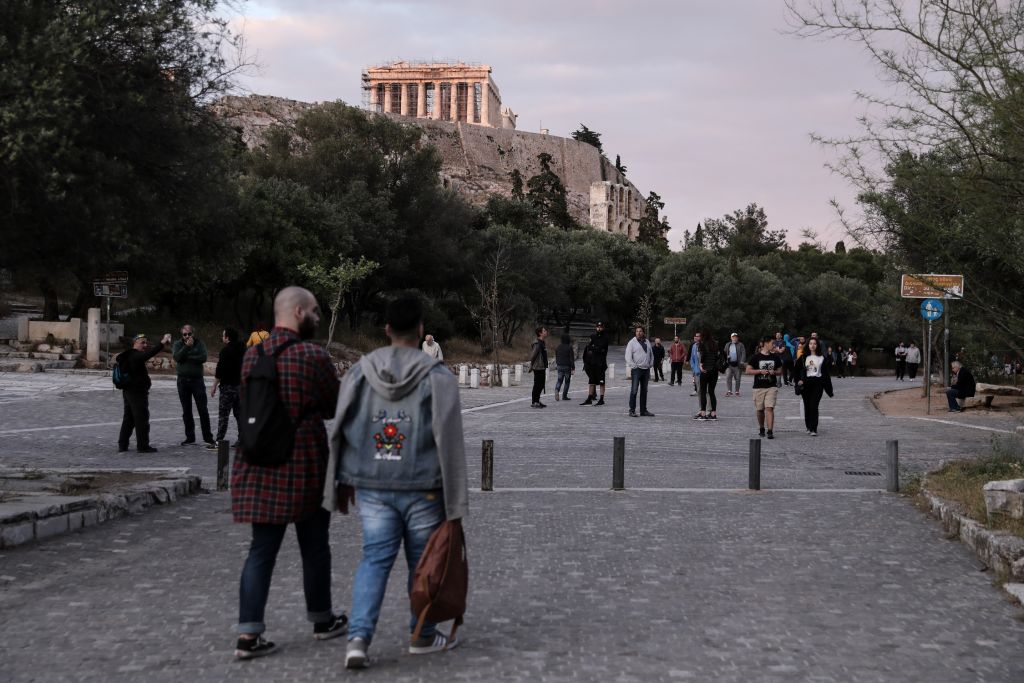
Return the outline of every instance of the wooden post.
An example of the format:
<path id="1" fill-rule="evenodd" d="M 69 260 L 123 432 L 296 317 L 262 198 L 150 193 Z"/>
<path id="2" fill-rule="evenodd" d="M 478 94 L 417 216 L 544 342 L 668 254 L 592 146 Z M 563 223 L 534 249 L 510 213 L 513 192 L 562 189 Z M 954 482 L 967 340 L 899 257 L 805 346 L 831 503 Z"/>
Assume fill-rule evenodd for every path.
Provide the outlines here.
<path id="1" fill-rule="evenodd" d="M 493 440 L 488 439 L 482 441 L 482 476 L 481 491 L 493 491 Z"/>
<path id="2" fill-rule="evenodd" d="M 898 440 L 888 440 L 886 444 L 886 490 L 889 492 L 899 492 L 899 475 L 898 452 Z"/>
<path id="3" fill-rule="evenodd" d="M 230 446 L 230 442 L 225 440 L 219 440 L 217 446 L 217 490 L 228 490 L 229 486 L 229 466 L 230 456 L 229 452 Z"/>
<path id="4" fill-rule="evenodd" d="M 624 490 L 624 467 L 625 445 L 625 437 L 614 437 L 613 444 L 613 490 Z"/>
<path id="5" fill-rule="evenodd" d="M 748 488 L 751 490 L 760 490 L 761 440 L 759 439 L 750 439 L 749 448 L 748 479 Z"/>

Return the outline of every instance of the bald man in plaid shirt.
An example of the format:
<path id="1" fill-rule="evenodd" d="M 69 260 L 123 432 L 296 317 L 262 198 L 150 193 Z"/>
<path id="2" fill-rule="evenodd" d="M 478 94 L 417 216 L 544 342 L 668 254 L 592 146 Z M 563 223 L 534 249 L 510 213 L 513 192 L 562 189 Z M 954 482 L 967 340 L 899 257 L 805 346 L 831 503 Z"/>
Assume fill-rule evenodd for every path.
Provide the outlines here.
<path id="1" fill-rule="evenodd" d="M 241 578 L 238 639 L 234 655 L 242 660 L 272 653 L 276 645 L 264 638 L 264 613 L 276 558 L 289 524 L 294 524 L 302 558 L 307 617 L 313 624 L 314 639 L 323 640 L 343 635 L 347 629 L 347 616 L 334 613 L 331 598 L 331 558 L 328 537 L 330 514 L 321 507 L 329 448 L 323 419 L 333 417 L 340 384 L 335 366 L 325 348 L 311 342 L 321 315 L 314 296 L 304 288 L 290 287 L 281 291 L 275 300 L 275 325 L 268 339 L 246 351 L 242 372 L 242 391 L 262 346 L 264 354 L 272 354 L 287 345 L 276 358 L 280 396 L 296 428 L 293 450 L 287 462 L 277 466 L 258 466 L 245 462 L 243 453 L 235 458 L 232 474 L 232 510 L 235 522 L 252 524 L 252 541 Z"/>

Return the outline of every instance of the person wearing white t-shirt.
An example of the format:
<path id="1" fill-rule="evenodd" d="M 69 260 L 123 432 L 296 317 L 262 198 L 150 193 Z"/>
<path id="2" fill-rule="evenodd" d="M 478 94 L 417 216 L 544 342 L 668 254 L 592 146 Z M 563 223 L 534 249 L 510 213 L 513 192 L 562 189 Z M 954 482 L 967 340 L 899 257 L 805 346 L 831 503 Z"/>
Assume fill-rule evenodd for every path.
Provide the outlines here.
<path id="1" fill-rule="evenodd" d="M 817 436 L 819 417 L 819 404 L 823 393 L 827 393 L 832 398 L 833 392 L 829 370 L 831 361 L 820 347 L 818 339 L 813 337 L 805 342 L 804 351 L 797 363 L 797 388 L 804 403 L 805 425 L 810 436 Z"/>

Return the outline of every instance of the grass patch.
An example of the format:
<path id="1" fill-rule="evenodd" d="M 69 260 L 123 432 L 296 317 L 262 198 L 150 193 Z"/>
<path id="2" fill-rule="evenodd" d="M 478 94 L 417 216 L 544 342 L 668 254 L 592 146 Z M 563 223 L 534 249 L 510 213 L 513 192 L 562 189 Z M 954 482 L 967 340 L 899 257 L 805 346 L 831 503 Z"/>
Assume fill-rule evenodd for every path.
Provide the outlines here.
<path id="1" fill-rule="evenodd" d="M 989 520 L 983 494 L 983 486 L 990 481 L 1024 478 L 1024 438 L 1015 435 L 1010 437 L 994 439 L 992 453 L 978 458 L 953 461 L 945 464 L 942 468 L 928 475 L 926 485 L 927 489 L 941 498 L 959 503 L 968 517 L 984 524 L 991 529 L 1005 530 L 1024 538 L 1024 520 L 1003 519 Z"/>

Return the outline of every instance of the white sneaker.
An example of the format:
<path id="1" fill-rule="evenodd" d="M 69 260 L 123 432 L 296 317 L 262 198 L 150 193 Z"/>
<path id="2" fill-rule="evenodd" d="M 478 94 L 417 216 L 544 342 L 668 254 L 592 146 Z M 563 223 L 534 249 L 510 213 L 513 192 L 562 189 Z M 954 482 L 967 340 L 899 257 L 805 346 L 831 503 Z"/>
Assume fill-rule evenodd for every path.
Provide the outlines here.
<path id="1" fill-rule="evenodd" d="M 421 637 L 409 645 L 409 653 L 415 655 L 432 653 L 452 649 L 456 647 L 459 642 L 457 638 L 450 639 L 440 632 L 436 632 L 433 637 Z"/>
<path id="2" fill-rule="evenodd" d="M 348 669 L 361 669 L 368 667 L 367 646 L 366 642 L 363 638 L 357 637 L 349 641 L 346 648 L 345 667 Z"/>

